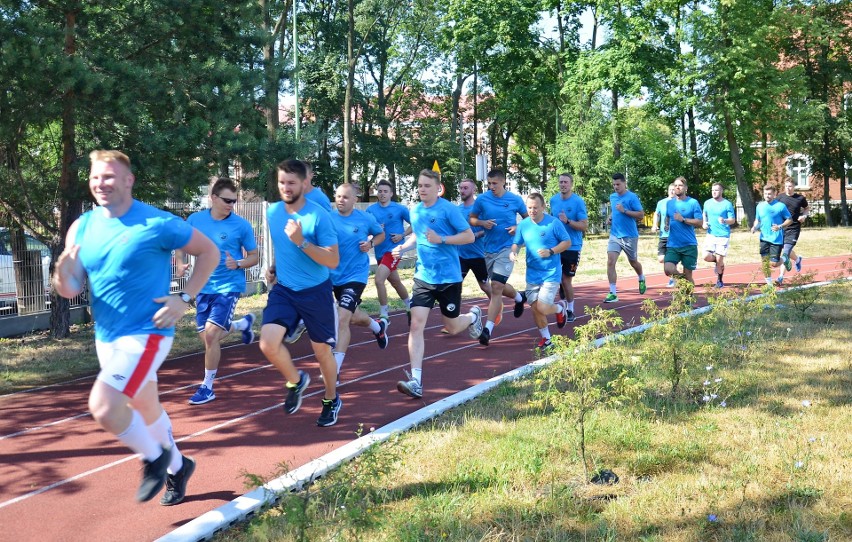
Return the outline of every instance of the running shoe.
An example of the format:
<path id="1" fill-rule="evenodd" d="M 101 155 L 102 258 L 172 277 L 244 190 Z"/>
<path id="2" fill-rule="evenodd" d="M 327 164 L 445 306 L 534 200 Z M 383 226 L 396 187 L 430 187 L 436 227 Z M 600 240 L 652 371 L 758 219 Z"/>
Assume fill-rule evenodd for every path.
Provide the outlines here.
<path id="1" fill-rule="evenodd" d="M 481 345 L 488 346 L 490 341 L 491 336 L 491 332 L 487 327 L 483 327 L 481 333 L 478 338 Z"/>
<path id="2" fill-rule="evenodd" d="M 782 285 L 784 276 L 778 276 L 776 280 L 776 282 L 779 286 Z"/>
<path id="3" fill-rule="evenodd" d="M 321 427 L 327 427 L 336 424 L 339 412 L 342 406 L 342 401 L 337 394 L 334 400 L 322 399 L 322 410 L 316 424 Z"/>
<path id="4" fill-rule="evenodd" d="M 715 285 L 715 288 L 720 289 L 724 288 L 724 284 L 723 281 L 719 280 L 718 279 Z"/>
<path id="5" fill-rule="evenodd" d="M 404 371 L 408 380 L 406 381 L 399 381 L 397 384 L 397 390 L 402 393 L 416 399 L 422 398 L 422 387 L 421 383 L 412 378 L 410 373 L 408 371 Z"/>
<path id="6" fill-rule="evenodd" d="M 284 340 L 285 343 L 290 344 L 297 342 L 304 333 L 306 331 L 306 327 L 304 322 L 301 318 L 293 332 L 286 336 Z"/>
<path id="7" fill-rule="evenodd" d="M 795 268 L 797 272 L 801 272 L 802 266 L 802 257 L 800 256 L 796 259 L 795 264 Z"/>
<path id="8" fill-rule="evenodd" d="M 194 472 L 196 465 L 196 461 L 191 457 L 187 456 L 183 456 L 183 464 L 180 470 L 173 475 L 169 474 L 166 479 L 166 491 L 160 501 L 160 504 L 164 506 L 171 506 L 181 503 L 185 499 L 186 493 L 186 488 L 188 481 Z"/>
<path id="9" fill-rule="evenodd" d="M 669 288 L 673 288 L 675 286 L 675 282 L 674 278 L 670 278 L 667 285 Z"/>
<path id="10" fill-rule="evenodd" d="M 194 394 L 189 400 L 189 405 L 199 405 L 207 403 L 215 399 L 216 397 L 212 389 L 202 384 L 198 388 Z"/>
<path id="11" fill-rule="evenodd" d="M 143 460 L 143 476 L 142 481 L 136 495 L 137 502 L 144 502 L 150 500 L 158 493 L 165 483 L 168 474 L 167 470 L 171 457 L 171 449 L 164 449 L 158 458 L 152 461 Z"/>
<path id="12" fill-rule="evenodd" d="M 553 346 L 551 339 L 546 339 L 542 337 L 538 342 L 536 348 L 540 352 L 544 352 L 548 350 Z"/>
<path id="13" fill-rule="evenodd" d="M 566 321 L 570 323 L 575 321 L 575 315 L 573 311 L 571 310 L 567 310 L 566 315 Z"/>
<path id="14" fill-rule="evenodd" d="M 449 334 L 449 331 L 445 326 L 441 328 L 440 333 L 445 335 Z"/>
<path id="15" fill-rule="evenodd" d="M 641 294 L 645 294 L 647 288 L 645 280 L 639 280 L 639 293 Z"/>
<path id="16" fill-rule="evenodd" d="M 303 392 L 306 390 L 311 381 L 309 374 L 299 369 L 300 379 L 297 384 L 290 384 L 288 381 L 285 386 L 288 390 L 288 394 L 284 404 L 285 413 L 292 414 L 298 411 L 301 405 Z"/>
<path id="17" fill-rule="evenodd" d="M 470 312 L 476 316 L 475 321 L 469 325 L 469 336 L 474 339 L 478 339 L 482 333 L 483 325 L 482 313 L 481 309 L 477 306 L 473 306 Z"/>
<path id="18" fill-rule="evenodd" d="M 557 327 L 561 329 L 566 325 L 567 319 L 567 311 L 568 313 L 567 304 L 563 301 L 559 301 L 558 306 L 560 307 L 560 311 L 556 313 L 556 319 Z"/>
<path id="19" fill-rule="evenodd" d="M 618 298 L 617 294 L 609 293 L 606 297 L 603 302 L 606 303 L 613 303 L 618 302 Z"/>
<path id="20" fill-rule="evenodd" d="M 793 263 L 790 259 L 788 254 L 782 254 L 783 263 L 785 270 L 790 271 L 792 268 Z"/>
<path id="21" fill-rule="evenodd" d="M 521 317 L 524 311 L 524 306 L 527 300 L 525 292 L 520 292 L 521 300 L 514 303 L 514 311 L 513 313 L 515 318 Z"/>
<path id="22" fill-rule="evenodd" d="M 244 316 L 244 318 L 247 322 L 247 326 L 245 330 L 242 330 L 242 340 L 244 344 L 250 344 L 254 341 L 255 335 L 253 330 L 253 326 L 256 317 L 253 313 L 249 313 Z"/>
<path id="23" fill-rule="evenodd" d="M 387 348 L 389 341 L 389 337 L 387 334 L 387 329 L 389 325 L 389 321 L 384 319 L 380 319 L 376 320 L 380 327 L 380 331 L 375 333 L 374 334 L 376 338 L 379 348 L 383 349 Z"/>

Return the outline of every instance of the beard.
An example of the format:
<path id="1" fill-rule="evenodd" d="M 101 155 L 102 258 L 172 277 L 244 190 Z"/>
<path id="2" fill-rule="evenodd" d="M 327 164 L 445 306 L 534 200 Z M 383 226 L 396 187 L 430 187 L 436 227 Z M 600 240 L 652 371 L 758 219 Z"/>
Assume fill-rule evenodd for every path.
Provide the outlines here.
<path id="1" fill-rule="evenodd" d="M 281 196 L 283 201 L 288 204 L 293 204 L 301 198 L 303 194 L 303 188 L 300 187 L 297 191 L 295 190 L 289 195 L 282 192 Z"/>

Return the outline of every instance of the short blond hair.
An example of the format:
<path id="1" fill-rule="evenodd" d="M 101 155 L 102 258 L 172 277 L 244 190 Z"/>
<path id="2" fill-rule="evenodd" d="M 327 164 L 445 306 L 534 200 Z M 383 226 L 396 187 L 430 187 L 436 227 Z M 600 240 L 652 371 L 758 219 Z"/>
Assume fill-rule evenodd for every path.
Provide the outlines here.
<path id="1" fill-rule="evenodd" d="M 130 160 L 128 156 L 120 151 L 116 150 L 94 150 L 89 153 L 90 162 L 106 162 L 117 161 L 121 163 L 129 169 L 131 166 Z"/>

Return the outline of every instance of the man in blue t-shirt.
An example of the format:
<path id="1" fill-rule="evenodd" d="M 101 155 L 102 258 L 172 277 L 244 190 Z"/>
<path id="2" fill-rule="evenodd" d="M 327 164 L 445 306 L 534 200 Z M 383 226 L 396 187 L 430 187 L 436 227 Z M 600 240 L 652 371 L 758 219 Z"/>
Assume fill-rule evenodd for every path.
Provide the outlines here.
<path id="1" fill-rule="evenodd" d="M 424 353 L 424 331 L 429 314 L 435 303 L 439 303 L 444 325 L 450 334 L 456 334 L 468 328 L 471 338 L 478 338 L 482 330 L 482 317 L 480 307 L 474 306 L 467 314 L 461 314 L 462 279 L 457 246 L 472 243 L 474 236 L 470 226 L 457 207 L 439 196 L 440 180 L 436 172 L 424 168 L 418 176 L 418 191 L 421 201 L 411 212 L 411 226 L 414 232 L 404 243 L 393 249 L 393 256 L 399 258 L 405 252 L 416 247 L 417 253 L 411 309 L 411 321 L 408 344 L 411 372 L 406 372 L 407 380 L 397 382 L 397 390 L 416 399 L 422 398 L 422 368 Z"/>
<path id="2" fill-rule="evenodd" d="M 574 309 L 574 301 L 573 278 L 576 274 L 583 242 L 583 235 L 588 227 L 588 217 L 587 208 L 584 200 L 573 192 L 573 176 L 567 172 L 559 175 L 559 193 L 553 196 L 550 201 L 550 214 L 563 224 L 571 242 L 571 246 L 560 254 L 562 273 L 560 290 L 564 293 L 564 297 L 567 302 L 567 309 L 566 318 L 568 322 L 573 322 L 575 318 Z"/>
<path id="3" fill-rule="evenodd" d="M 303 161 L 307 172 L 307 176 L 304 182 L 304 195 L 306 199 L 315 203 L 328 212 L 333 212 L 331 201 L 325 193 L 320 188 L 316 187 L 311 183 L 314 176 L 314 172 L 312 164 L 307 161 Z"/>
<path id="4" fill-rule="evenodd" d="M 151 500 L 166 483 L 167 489 L 160 501 L 162 505 L 176 505 L 184 500 L 188 481 L 195 469 L 195 461 L 179 452 L 172 435 L 172 425 L 159 400 L 156 374 L 171 348 L 175 326 L 218 264 L 220 251 L 208 238 L 178 217 L 135 200 L 131 191 L 135 181 L 128 156 L 116 150 L 95 150 L 90 155 L 89 189 L 98 206 L 75 221 L 68 230 L 63 251 L 56 262 L 53 285 L 59 295 L 70 299 L 81 293 L 88 277 L 95 324 L 95 339 L 100 368 L 89 397 L 89 409 L 95 421 L 143 459 L 143 479 L 135 497 L 141 502 Z M 175 248 L 195 256 L 194 268 L 182 292 L 170 296 L 171 260 Z"/>
<path id="5" fill-rule="evenodd" d="M 698 250 L 695 229 L 703 224 L 703 218 L 700 204 L 693 198 L 687 196 L 687 183 L 685 177 L 679 177 L 674 180 L 675 198 L 668 201 L 666 209 L 666 219 L 665 226 L 669 234 L 665 259 L 664 272 L 670 277 L 676 278 L 681 277 L 694 285 L 693 272 L 697 267 Z M 682 272 L 678 273 L 677 264 L 682 264 Z"/>
<path id="6" fill-rule="evenodd" d="M 366 211 L 374 216 L 385 232 L 384 241 L 375 245 L 374 253 L 377 266 L 374 278 L 380 309 L 380 317 L 389 318 L 388 296 L 385 282 L 389 282 L 405 305 L 408 318 L 410 323 L 410 308 L 411 300 L 407 290 L 401 279 L 397 270 L 401 260 L 393 257 L 391 253 L 394 248 L 402 244 L 407 236 L 411 234 L 411 228 L 404 225 L 411 222 L 409 209 L 393 200 L 394 192 L 392 184 L 386 180 L 382 180 L 377 183 L 376 192 L 378 202 L 369 206 Z"/>
<path id="7" fill-rule="evenodd" d="M 274 264 L 267 269 L 267 281 L 271 285 L 261 327 L 260 348 L 266 357 L 286 379 L 287 396 L 283 407 L 287 414 L 293 414 L 300 408 L 303 394 L 310 382 L 309 373 L 296 369 L 287 347 L 283 343 L 287 331 L 303 320 L 324 380 L 325 394 L 322 400 L 322 411 L 316 425 L 324 427 L 336 424 L 342 403 L 336 391 L 337 370 L 332 351 L 336 344 L 337 320 L 329 271 L 339 265 L 338 239 L 330 214 L 304 197 L 304 182 L 308 174 L 302 161 L 290 159 L 277 165 L 278 187 L 282 200 L 268 205 L 267 214 L 270 234 L 275 253 Z"/>
<path id="8" fill-rule="evenodd" d="M 340 265 L 331 271 L 331 277 L 334 294 L 338 304 L 338 330 L 337 343 L 333 352 L 339 376 L 351 338 L 350 324 L 369 328 L 376 338 L 379 348 L 386 349 L 389 339 L 387 333 L 389 322 L 385 317 L 375 320 L 359 308 L 369 275 L 370 267 L 369 252 L 374 245 L 382 242 L 385 235 L 376 219 L 370 214 L 354 208 L 358 192 L 354 184 L 344 183 L 337 188 L 335 196 L 336 212 L 331 214 L 338 238 L 338 247 L 340 255 Z"/>
<path id="9" fill-rule="evenodd" d="M 763 201 L 757 205 L 755 221 L 750 231 L 754 233 L 760 230 L 760 247 L 759 252 L 764 264 L 763 267 L 766 283 L 772 285 L 772 269 L 780 266 L 784 237 L 784 229 L 793 222 L 792 216 L 785 204 L 776 198 L 777 192 L 775 185 L 768 184 L 763 187 Z"/>
<path id="10" fill-rule="evenodd" d="M 470 270 L 473 272 L 481 291 L 490 297 L 491 293 L 491 288 L 488 278 L 488 272 L 485 260 L 485 245 L 484 241 L 485 231 L 482 227 L 471 228 L 476 239 L 473 243 L 458 246 L 458 249 L 463 281 Z M 476 200 L 477 184 L 471 179 L 463 179 L 459 184 L 459 193 L 461 202 L 458 206 L 464 217 L 469 217 L 472 208 Z"/>
<path id="11" fill-rule="evenodd" d="M 731 231 L 731 225 L 737 223 L 732 203 L 723 197 L 724 187 L 721 183 L 717 182 L 712 185 L 711 192 L 712 198 L 705 201 L 703 209 L 703 228 L 708 231 L 704 241 L 704 261 L 715 263 L 715 271 L 717 275 L 716 288 L 724 288 L 723 276 L 725 265 L 724 260 L 728 251 Z"/>
<path id="12" fill-rule="evenodd" d="M 238 300 L 246 288 L 245 270 L 256 265 L 259 259 L 257 245 L 251 225 L 248 221 L 232 211 L 237 199 L 237 187 L 233 180 L 223 177 L 216 179 L 211 188 L 211 208 L 194 213 L 187 218 L 188 223 L 203 233 L 216 244 L 220 252 L 220 263 L 197 297 L 196 304 L 197 309 L 196 318 L 197 330 L 205 346 L 205 369 L 203 381 L 189 400 L 190 405 L 205 404 L 215 399 L 214 383 L 221 357 L 220 341 L 231 331 L 241 331 L 243 342 L 248 345 L 254 340 L 253 324 L 256 316 L 250 313 L 237 320 L 232 321 Z M 175 261 L 183 262 L 183 253 L 176 250 Z M 184 269 L 179 268 L 179 275 L 183 274 Z"/>
<path id="13" fill-rule="evenodd" d="M 558 328 L 563 328 L 567 320 L 568 305 L 565 300 L 555 301 L 556 296 L 563 276 L 561 255 L 572 246 L 569 234 L 561 222 L 545 212 L 544 198 L 538 193 L 532 193 L 526 198 L 527 217 L 518 224 L 511 247 L 510 258 L 515 261 L 520 245 L 526 245 L 526 298 L 532 310 L 534 321 L 540 335 L 540 339 L 535 348 L 542 355 L 552 346 L 547 317 L 555 314 Z"/>
<path id="14" fill-rule="evenodd" d="M 488 346 L 495 325 L 503 310 L 502 296 L 505 295 L 515 300 L 513 315 L 517 318 L 523 314 L 525 300 L 522 293 L 517 293 L 508 281 L 513 269 L 513 263 L 510 258 L 510 250 L 517 223 L 517 215 L 526 218 L 526 208 L 522 197 L 505 190 L 506 179 L 504 172 L 499 169 L 493 169 L 487 175 L 488 191 L 476 199 L 469 215 L 470 226 L 485 228 L 485 257 L 492 289 L 492 293 L 489 304 L 487 321 L 479 340 L 482 345 Z"/>
<path id="15" fill-rule="evenodd" d="M 609 285 L 609 292 L 603 303 L 614 303 L 618 301 L 616 285 L 617 279 L 616 263 L 621 252 L 625 253 L 629 263 L 638 276 L 640 294 L 644 294 L 646 290 L 646 283 L 641 264 L 638 260 L 638 240 L 639 236 L 637 222 L 645 216 L 639 199 L 636 194 L 628 190 L 625 177 L 622 173 L 615 173 L 612 178 L 614 192 L 610 197 L 610 213 L 609 222 L 611 227 L 607 250 L 607 274 Z"/>
<path id="16" fill-rule="evenodd" d="M 668 232 L 665 228 L 666 218 L 666 208 L 668 201 L 675 197 L 674 185 L 672 182 L 668 187 L 668 196 L 662 199 L 657 202 L 653 218 L 653 223 L 651 231 L 653 233 L 659 232 L 658 245 L 657 250 L 659 263 L 664 264 L 668 238 Z M 674 279 L 670 278 L 668 285 L 670 287 L 674 287 Z"/>

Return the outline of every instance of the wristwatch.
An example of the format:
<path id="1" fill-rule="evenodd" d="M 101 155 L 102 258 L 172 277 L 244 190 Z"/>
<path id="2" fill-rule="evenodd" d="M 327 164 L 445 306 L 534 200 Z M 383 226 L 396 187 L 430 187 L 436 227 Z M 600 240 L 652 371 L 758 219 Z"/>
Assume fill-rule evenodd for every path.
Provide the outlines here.
<path id="1" fill-rule="evenodd" d="M 553 249 L 551 248 L 547 249 L 549 250 L 550 254 L 551 257 L 555 255 L 555 253 Z"/>
<path id="2" fill-rule="evenodd" d="M 188 293 L 181 291 L 182 292 L 177 292 L 176 295 L 185 303 L 189 305 L 191 305 L 193 301 L 193 298 Z"/>
<path id="3" fill-rule="evenodd" d="M 305 238 L 302 243 L 298 245 L 298 248 L 302 250 L 306 249 L 308 245 L 308 242 Z"/>
<path id="4" fill-rule="evenodd" d="M 236 263 L 237 269 L 241 269 L 242 268 L 241 263 L 243 261 L 241 258 L 240 260 L 236 260 Z"/>

